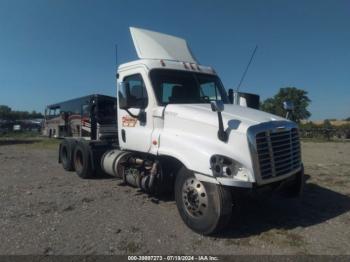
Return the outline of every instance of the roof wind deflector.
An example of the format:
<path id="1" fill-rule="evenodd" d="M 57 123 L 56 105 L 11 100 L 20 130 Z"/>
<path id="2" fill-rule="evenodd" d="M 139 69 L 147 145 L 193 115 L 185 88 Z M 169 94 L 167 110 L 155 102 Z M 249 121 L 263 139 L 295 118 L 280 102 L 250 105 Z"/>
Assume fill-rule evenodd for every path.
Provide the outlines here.
<path id="1" fill-rule="evenodd" d="M 187 43 L 184 39 L 178 37 L 138 28 L 130 27 L 130 31 L 137 54 L 140 59 L 158 59 L 171 60 L 194 63 L 198 63 L 194 57 Z"/>

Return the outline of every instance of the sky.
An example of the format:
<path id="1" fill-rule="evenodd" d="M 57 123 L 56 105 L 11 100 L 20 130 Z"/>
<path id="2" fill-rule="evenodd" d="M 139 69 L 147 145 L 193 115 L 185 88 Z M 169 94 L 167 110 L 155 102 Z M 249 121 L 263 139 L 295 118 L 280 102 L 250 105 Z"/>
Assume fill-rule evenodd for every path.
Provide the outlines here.
<path id="1" fill-rule="evenodd" d="M 0 0 L 0 104 L 8 105 L 14 110 L 34 110 L 42 112 L 46 105 L 93 93 L 116 95 L 116 64 L 138 59 L 130 36 L 129 27 L 133 26 L 170 34 L 185 38 L 200 63 L 215 68 L 226 88 L 236 88 L 252 53 L 257 44 L 258 49 L 244 82 L 240 91 L 260 94 L 262 100 L 275 95 L 281 87 L 293 86 L 307 91 L 312 102 L 309 108 L 312 120 L 331 118 L 343 119 L 350 116 L 350 1 L 296 0 L 235 1 L 223 0 L 210 1 L 204 0 L 148 1 L 76 0 Z M 118 45 L 118 58 L 116 62 L 115 45 Z"/>

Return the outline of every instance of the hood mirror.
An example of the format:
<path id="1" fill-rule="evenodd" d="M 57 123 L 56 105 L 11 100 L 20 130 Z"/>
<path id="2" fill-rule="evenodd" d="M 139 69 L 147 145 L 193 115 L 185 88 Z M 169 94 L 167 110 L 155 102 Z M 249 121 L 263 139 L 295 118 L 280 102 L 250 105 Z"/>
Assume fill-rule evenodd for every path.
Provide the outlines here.
<path id="1" fill-rule="evenodd" d="M 294 103 L 292 101 L 288 100 L 283 102 L 283 107 L 286 112 L 286 117 L 287 119 L 291 119 L 292 115 L 292 111 L 294 111 Z"/>
<path id="2" fill-rule="evenodd" d="M 217 100 L 215 101 L 211 101 L 211 108 L 213 112 L 220 112 L 224 111 L 224 104 L 221 100 Z"/>
<path id="3" fill-rule="evenodd" d="M 224 129 L 222 116 L 221 112 L 224 111 L 224 104 L 221 100 L 211 101 L 211 108 L 213 112 L 217 112 L 218 118 L 218 126 L 219 124 L 218 136 L 219 140 L 225 142 L 228 140 L 228 136 L 225 130 Z"/>
<path id="4" fill-rule="evenodd" d="M 284 110 L 289 111 L 293 111 L 294 109 L 294 103 L 292 101 L 288 100 L 289 101 L 285 101 L 284 100 L 283 105 Z"/>

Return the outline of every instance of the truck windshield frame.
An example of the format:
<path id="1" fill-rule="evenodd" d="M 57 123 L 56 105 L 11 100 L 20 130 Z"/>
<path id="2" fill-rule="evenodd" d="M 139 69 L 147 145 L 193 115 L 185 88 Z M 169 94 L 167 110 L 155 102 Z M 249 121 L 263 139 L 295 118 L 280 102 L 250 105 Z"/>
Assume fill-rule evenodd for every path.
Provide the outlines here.
<path id="1" fill-rule="evenodd" d="M 163 106 L 169 104 L 207 104 L 215 100 L 220 100 L 227 104 L 229 103 L 227 94 L 218 76 L 215 75 L 197 72 L 169 69 L 153 69 L 150 73 L 150 77 L 158 104 Z"/>

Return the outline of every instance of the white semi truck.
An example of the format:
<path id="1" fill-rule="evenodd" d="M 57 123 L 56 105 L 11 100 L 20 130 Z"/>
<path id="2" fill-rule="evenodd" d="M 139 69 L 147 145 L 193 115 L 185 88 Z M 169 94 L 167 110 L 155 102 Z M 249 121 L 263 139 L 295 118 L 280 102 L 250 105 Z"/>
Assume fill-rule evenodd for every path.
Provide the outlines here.
<path id="1" fill-rule="evenodd" d="M 127 184 L 141 189 L 150 194 L 158 194 L 166 192 L 174 192 L 179 213 L 188 227 L 201 234 L 211 234 L 221 229 L 229 222 L 238 192 L 249 191 L 253 192 L 262 189 L 280 189 L 290 196 L 298 196 L 302 193 L 304 172 L 301 156 L 298 127 L 295 123 L 284 118 L 247 107 L 230 103 L 233 99 L 228 96 L 216 72 L 210 67 L 199 64 L 189 49 L 185 40 L 177 37 L 137 28 L 129 28 L 139 59 L 119 66 L 117 73 L 117 112 L 118 134 L 115 139 L 98 135 L 94 139 L 66 138 L 60 144 L 59 161 L 66 170 L 74 170 L 81 178 L 89 178 L 100 172 L 104 172 L 121 179 Z"/>

